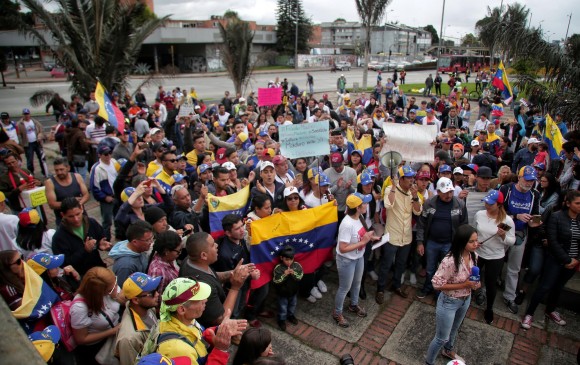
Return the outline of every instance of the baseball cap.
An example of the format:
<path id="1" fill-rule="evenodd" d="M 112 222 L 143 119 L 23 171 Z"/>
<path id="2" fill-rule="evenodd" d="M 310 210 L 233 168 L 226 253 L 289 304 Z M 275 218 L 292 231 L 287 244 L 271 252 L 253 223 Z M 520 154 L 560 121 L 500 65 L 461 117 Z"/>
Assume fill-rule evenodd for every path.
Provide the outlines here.
<path id="1" fill-rule="evenodd" d="M 293 194 L 299 194 L 299 192 L 297 188 L 293 186 L 289 186 L 291 187 L 286 187 L 284 190 L 284 198 L 285 198 Z"/>
<path id="2" fill-rule="evenodd" d="M 417 110 L 415 109 L 410 109 L 409 112 L 410 113 L 416 114 Z"/>
<path id="3" fill-rule="evenodd" d="M 215 161 L 221 165 L 227 161 L 226 156 L 226 148 L 224 147 L 220 147 L 216 152 L 216 156 Z"/>
<path id="4" fill-rule="evenodd" d="M 60 267 L 64 262 L 65 256 L 64 254 L 56 255 L 51 255 L 47 253 L 37 253 L 28 260 L 27 263 L 39 276 L 45 271 L 51 269 Z"/>
<path id="5" fill-rule="evenodd" d="M 270 156 L 270 157 L 274 157 L 275 155 L 275 150 L 271 148 L 266 148 L 268 149 L 264 149 L 263 153 L 263 157 Z"/>
<path id="6" fill-rule="evenodd" d="M 285 164 L 287 160 L 284 156 L 280 155 L 277 155 L 273 158 L 272 163 L 275 165 Z"/>
<path id="7" fill-rule="evenodd" d="M 244 142 L 248 140 L 248 135 L 246 133 L 242 132 L 237 135 L 238 139 L 239 138 L 241 142 Z"/>
<path id="8" fill-rule="evenodd" d="M 310 179 L 316 176 L 320 171 L 320 169 L 318 168 L 312 168 L 308 170 L 307 174 L 307 178 Z"/>
<path id="9" fill-rule="evenodd" d="M 442 177 L 437 181 L 437 185 L 436 186 L 437 190 L 443 193 L 446 193 L 454 190 L 455 189 L 452 182 L 449 178 Z"/>
<path id="10" fill-rule="evenodd" d="M 194 109 L 197 109 L 195 110 L 200 109 L 202 108 L 198 105 L 195 105 Z"/>
<path id="11" fill-rule="evenodd" d="M 494 177 L 493 176 L 492 172 L 491 168 L 490 168 L 486 166 L 481 166 L 477 171 L 477 177 L 488 178 Z"/>
<path id="12" fill-rule="evenodd" d="M 153 291 L 157 289 L 162 279 L 162 275 L 154 278 L 144 273 L 139 272 L 135 272 L 128 277 L 122 285 L 122 289 L 123 293 L 127 299 L 131 299 L 136 297 L 145 292 L 149 292 Z"/>
<path id="13" fill-rule="evenodd" d="M 370 194 L 364 195 L 360 193 L 356 192 L 348 196 L 346 200 L 346 205 L 350 208 L 356 208 L 362 204 L 364 203 L 368 203 L 372 200 L 372 196 Z"/>
<path id="14" fill-rule="evenodd" d="M 267 136 L 268 134 L 266 130 L 262 129 L 261 129 L 259 133 L 259 136 Z"/>
<path id="15" fill-rule="evenodd" d="M 0 114 L 0 118 L 4 119 L 9 118 L 9 114 L 7 112 L 3 112 L 1 113 Z"/>
<path id="16" fill-rule="evenodd" d="M 398 173 L 399 177 L 413 177 L 417 174 L 416 173 L 410 166 L 406 165 L 404 166 L 403 166 L 398 169 Z"/>
<path id="17" fill-rule="evenodd" d="M 48 362 L 51 358 L 55 350 L 56 345 L 59 341 L 61 337 L 60 330 L 54 325 L 50 325 L 42 331 L 38 331 L 31 334 L 28 337 L 45 362 Z"/>
<path id="18" fill-rule="evenodd" d="M 533 138 L 528 139 L 527 143 L 530 144 L 534 143 L 538 143 L 540 142 L 537 138 L 531 137 Z"/>
<path id="19" fill-rule="evenodd" d="M 152 128 L 150 131 L 150 135 L 152 136 L 161 131 L 161 129 L 157 128 Z"/>
<path id="20" fill-rule="evenodd" d="M 492 190 L 481 200 L 484 202 L 491 205 L 496 203 L 500 203 L 500 204 L 504 202 L 504 198 L 503 193 L 497 190 Z"/>
<path id="21" fill-rule="evenodd" d="M 228 161 L 224 163 L 223 162 L 222 167 L 228 170 L 229 171 L 236 170 L 236 168 L 233 162 L 229 161 Z"/>
<path id="22" fill-rule="evenodd" d="M 474 139 L 475 140 L 472 140 L 470 144 L 471 144 L 472 147 L 479 146 L 480 144 L 478 140 Z"/>
<path id="23" fill-rule="evenodd" d="M 120 196 L 122 201 L 123 202 L 127 202 L 127 201 L 131 195 L 135 192 L 135 188 L 133 187 L 126 187 L 122 192 Z"/>
<path id="24" fill-rule="evenodd" d="M 160 364 L 167 365 L 191 365 L 191 360 L 189 357 L 183 356 L 173 358 L 169 358 L 162 355 L 158 353 L 152 353 L 145 356 L 140 359 L 137 365 L 162 365 Z"/>
<path id="25" fill-rule="evenodd" d="M 239 103 L 247 102 L 245 101 L 247 100 L 243 97 L 241 97 L 238 99 Z"/>
<path id="26" fill-rule="evenodd" d="M 533 165 L 536 168 L 540 170 L 545 171 L 546 169 L 546 168 L 545 164 L 540 162 L 541 163 L 537 163 Z"/>
<path id="27" fill-rule="evenodd" d="M 520 169 L 518 173 L 518 177 L 522 177 L 526 180 L 528 181 L 535 180 L 537 179 L 537 175 L 536 171 L 533 167 L 528 165 L 529 166 L 524 166 Z"/>
<path id="28" fill-rule="evenodd" d="M 460 143 L 456 143 L 451 147 L 454 149 L 460 149 L 462 151 L 464 150 L 464 146 Z"/>
<path id="29" fill-rule="evenodd" d="M 463 169 L 461 167 L 457 167 L 453 169 L 453 174 L 459 174 L 463 175 Z"/>
<path id="30" fill-rule="evenodd" d="M 182 181 L 185 177 L 184 175 L 179 173 L 176 173 L 172 175 L 173 179 L 174 179 L 175 183 L 178 183 Z"/>
<path id="31" fill-rule="evenodd" d="M 341 153 L 332 153 L 330 157 L 331 161 L 331 164 L 334 166 L 338 165 L 339 166 L 343 163 L 344 159 Z"/>
<path id="32" fill-rule="evenodd" d="M 419 171 L 415 177 L 417 179 L 429 179 L 429 181 L 431 177 L 429 172 L 427 171 Z"/>
<path id="33" fill-rule="evenodd" d="M 97 153 L 100 155 L 106 154 L 110 154 L 112 152 L 110 148 L 111 147 L 109 147 L 105 145 L 102 145 L 98 148 Z"/>
<path id="34" fill-rule="evenodd" d="M 323 173 L 317 174 L 314 179 L 314 184 L 321 186 L 329 186 L 330 184 L 330 180 L 326 174 Z"/>
<path id="35" fill-rule="evenodd" d="M 30 110 L 28 108 L 24 108 L 22 112 L 22 114 L 30 114 Z"/>
<path id="36" fill-rule="evenodd" d="M 35 225 L 39 223 L 40 221 L 40 217 L 37 210 L 34 208 L 24 208 L 18 215 L 18 216 L 20 220 L 20 224 L 22 227 L 26 227 L 30 225 Z"/>
<path id="37" fill-rule="evenodd" d="M 213 168 L 210 165 L 206 164 L 202 164 L 197 167 L 197 171 L 198 175 L 199 175 L 207 171 L 207 170 Z"/>
<path id="38" fill-rule="evenodd" d="M 353 150 L 353 152 L 352 150 L 351 155 L 355 153 L 358 153 L 359 155 L 359 156 L 363 157 L 363 152 L 361 150 L 357 149 Z"/>
<path id="39" fill-rule="evenodd" d="M 452 170 L 450 166 L 446 164 L 444 164 L 440 166 L 438 172 L 441 173 L 448 172 L 452 172 Z"/>
<path id="40" fill-rule="evenodd" d="M 474 164 L 465 164 L 467 165 L 463 165 L 459 166 L 465 171 L 466 170 L 472 171 L 473 173 L 477 173 L 478 169 L 479 169 L 478 165 Z"/>
<path id="41" fill-rule="evenodd" d="M 274 169 L 274 164 L 272 162 L 268 161 L 262 161 L 260 165 L 260 172 L 264 171 L 266 169 L 264 168 L 270 167 Z"/>
<path id="42" fill-rule="evenodd" d="M 373 183 L 372 177 L 368 174 L 369 173 L 364 172 L 360 175 L 360 183 L 365 186 Z"/>
<path id="43" fill-rule="evenodd" d="M 431 108 L 427 108 L 426 111 L 428 113 L 432 113 L 433 111 L 433 109 Z"/>

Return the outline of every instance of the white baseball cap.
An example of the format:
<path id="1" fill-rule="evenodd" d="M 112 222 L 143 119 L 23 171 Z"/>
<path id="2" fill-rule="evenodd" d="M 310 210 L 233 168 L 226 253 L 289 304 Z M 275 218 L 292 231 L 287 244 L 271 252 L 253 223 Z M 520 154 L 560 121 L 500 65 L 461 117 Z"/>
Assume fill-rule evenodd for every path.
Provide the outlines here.
<path id="1" fill-rule="evenodd" d="M 475 139 L 471 141 L 471 145 L 472 147 L 479 146 L 480 144 L 478 140 Z"/>
<path id="2" fill-rule="evenodd" d="M 436 186 L 438 191 L 442 191 L 440 192 L 445 193 L 455 190 L 452 182 L 449 178 L 441 177 L 438 181 Z"/>
<path id="3" fill-rule="evenodd" d="M 299 192 L 297 188 L 293 186 L 289 186 L 291 187 L 286 187 L 284 190 L 284 198 L 285 198 L 293 194 L 299 194 Z"/>
<path id="4" fill-rule="evenodd" d="M 463 173 L 463 169 L 461 167 L 457 167 L 453 170 L 453 174 L 460 174 L 462 175 Z"/>
<path id="5" fill-rule="evenodd" d="M 530 144 L 534 143 L 538 143 L 541 142 L 537 139 L 533 137 L 529 139 L 528 139 L 527 143 Z"/>
<path id="6" fill-rule="evenodd" d="M 232 161 L 228 161 L 224 163 L 221 166 L 229 171 L 236 170 L 236 168 Z"/>

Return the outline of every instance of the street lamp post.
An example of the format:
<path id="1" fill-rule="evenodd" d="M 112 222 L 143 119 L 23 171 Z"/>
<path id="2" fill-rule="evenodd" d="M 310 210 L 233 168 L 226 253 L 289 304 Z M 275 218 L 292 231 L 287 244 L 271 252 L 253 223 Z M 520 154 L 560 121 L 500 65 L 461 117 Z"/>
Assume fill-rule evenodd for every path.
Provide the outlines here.
<path id="1" fill-rule="evenodd" d="M 296 0 L 296 10 L 295 14 L 296 18 L 295 35 L 295 52 L 294 63 L 295 69 L 298 69 L 298 35 L 299 15 L 299 5 L 298 0 Z"/>
<path id="2" fill-rule="evenodd" d="M 439 54 L 440 56 L 442 54 L 443 34 L 444 13 L 445 11 L 445 0 L 443 0 L 442 12 L 441 19 L 440 29 L 440 33 L 439 50 Z"/>

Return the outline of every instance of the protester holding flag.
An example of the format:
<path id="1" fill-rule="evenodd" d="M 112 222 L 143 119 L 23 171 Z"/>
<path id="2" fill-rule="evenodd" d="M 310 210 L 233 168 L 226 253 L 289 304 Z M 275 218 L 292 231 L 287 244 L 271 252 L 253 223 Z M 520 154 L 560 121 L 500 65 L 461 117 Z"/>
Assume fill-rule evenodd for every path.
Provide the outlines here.
<path id="1" fill-rule="evenodd" d="M 513 100 L 513 92 L 509 82 L 507 73 L 505 69 L 502 60 L 500 63 L 492 81 L 492 85 L 498 89 L 501 93 L 501 97 L 503 98 L 503 102 L 508 106 Z M 502 109 L 502 116 L 503 114 L 503 107 Z"/>

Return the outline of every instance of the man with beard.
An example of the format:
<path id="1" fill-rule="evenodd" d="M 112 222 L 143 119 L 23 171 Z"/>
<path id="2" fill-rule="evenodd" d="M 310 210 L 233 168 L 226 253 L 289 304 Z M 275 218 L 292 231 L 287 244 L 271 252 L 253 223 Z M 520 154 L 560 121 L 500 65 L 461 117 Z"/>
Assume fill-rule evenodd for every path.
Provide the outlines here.
<path id="1" fill-rule="evenodd" d="M 88 190 L 81 175 L 70 171 L 70 167 L 67 160 L 63 158 L 57 158 L 54 162 L 54 175 L 48 179 L 45 183 L 47 201 L 49 205 L 54 211 L 57 226 L 60 225 L 61 218 L 60 211 L 61 202 L 67 197 L 75 197 L 81 205 L 84 205 L 90 198 Z"/>
<path id="2" fill-rule="evenodd" d="M 512 171 L 519 171 L 523 166 L 532 165 L 536 156 L 538 147 L 537 147 L 539 142 L 537 139 L 532 137 L 527 142 L 527 148 L 523 148 L 518 151 L 514 156 L 512 167 Z"/>

